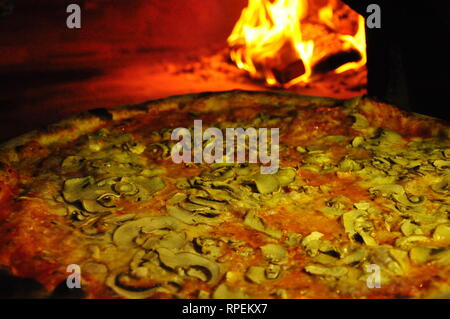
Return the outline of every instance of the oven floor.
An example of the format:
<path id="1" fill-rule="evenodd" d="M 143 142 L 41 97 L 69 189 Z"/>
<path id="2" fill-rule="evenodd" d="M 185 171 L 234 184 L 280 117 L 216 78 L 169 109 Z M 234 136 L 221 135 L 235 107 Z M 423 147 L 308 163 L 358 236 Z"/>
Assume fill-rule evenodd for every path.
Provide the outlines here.
<path id="1" fill-rule="evenodd" d="M 3 141 L 30 130 L 35 129 L 88 109 L 102 107 L 107 108 L 127 104 L 132 104 L 173 95 L 210 91 L 219 91 L 236 89 L 253 90 L 268 90 L 264 83 L 250 78 L 242 71 L 238 69 L 229 61 L 226 49 L 218 45 L 207 49 L 186 50 L 166 48 L 108 51 L 91 50 L 64 51 L 50 55 L 38 60 L 1 66 L 0 78 L 7 80 L 0 89 L 0 140 Z M 287 90 L 307 95 L 347 98 L 365 93 L 366 73 L 365 68 L 357 71 L 348 71 L 342 74 L 328 74 L 305 86 L 297 86 Z"/>

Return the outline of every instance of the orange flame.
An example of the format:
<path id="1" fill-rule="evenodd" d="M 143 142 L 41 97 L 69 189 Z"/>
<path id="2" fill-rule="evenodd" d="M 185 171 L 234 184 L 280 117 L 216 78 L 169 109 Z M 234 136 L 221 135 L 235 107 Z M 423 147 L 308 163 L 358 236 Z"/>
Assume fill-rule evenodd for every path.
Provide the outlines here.
<path id="1" fill-rule="evenodd" d="M 231 34 L 228 38 L 228 43 L 230 47 L 230 56 L 239 68 L 248 72 L 252 77 L 264 79 L 269 86 L 280 86 L 289 87 L 299 83 L 306 83 L 311 81 L 315 44 L 314 40 L 305 40 L 302 30 L 302 21 L 308 14 L 308 0 L 249 0 L 248 5 L 243 11 Z M 342 42 L 342 49 L 357 49 L 362 57 L 360 61 L 347 63 L 334 70 L 339 73 L 366 65 L 364 19 L 360 16 L 359 27 L 355 36 L 347 35 L 340 35 L 339 38 Z M 329 0 L 329 3 L 319 10 L 318 15 L 319 21 L 330 28 L 335 29 L 333 22 L 333 6 L 334 0 Z M 296 71 L 281 82 L 277 74 L 293 66 Z"/>
<path id="2" fill-rule="evenodd" d="M 352 48 L 357 49 L 361 56 L 361 58 L 359 61 L 346 63 L 335 70 L 336 73 L 341 73 L 351 69 L 357 69 L 365 65 L 367 61 L 366 48 L 365 21 L 363 17 L 359 15 L 358 20 L 358 30 L 355 36 L 345 35 L 341 35 L 340 39 L 344 41 L 344 46 L 343 44 L 344 49 L 348 49 Z"/>

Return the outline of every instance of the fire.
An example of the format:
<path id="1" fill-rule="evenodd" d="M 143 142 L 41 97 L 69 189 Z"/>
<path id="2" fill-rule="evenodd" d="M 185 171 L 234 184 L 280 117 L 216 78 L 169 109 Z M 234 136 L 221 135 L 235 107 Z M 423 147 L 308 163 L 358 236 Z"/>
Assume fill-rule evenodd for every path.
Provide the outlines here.
<path id="1" fill-rule="evenodd" d="M 319 53 L 314 39 L 307 38 L 303 29 L 303 22 L 310 18 L 311 14 L 308 9 L 310 4 L 307 0 L 249 0 L 248 5 L 243 11 L 231 34 L 228 38 L 228 43 L 230 47 L 230 56 L 239 68 L 245 70 L 254 78 L 264 79 L 269 86 L 277 86 L 290 87 L 298 83 L 307 83 L 312 81 L 314 63 Z M 356 62 L 350 62 L 340 66 L 334 72 L 339 73 L 365 65 L 366 61 L 364 18 L 359 16 L 358 29 L 355 35 L 341 34 L 336 30 L 333 17 L 336 0 L 331 0 L 317 11 L 317 19 L 321 24 L 327 26 L 330 32 L 337 32 L 343 50 L 357 50 L 362 58 Z"/>
<path id="2" fill-rule="evenodd" d="M 361 56 L 360 60 L 356 62 L 352 62 L 345 64 L 341 66 L 334 71 L 337 73 L 341 73 L 351 69 L 357 69 L 366 64 L 367 60 L 366 50 L 365 29 L 365 21 L 363 17 L 359 15 L 358 20 L 358 30 L 355 36 L 345 35 L 341 35 L 340 39 L 344 41 L 344 49 L 348 49 L 353 48 L 357 49 Z"/>

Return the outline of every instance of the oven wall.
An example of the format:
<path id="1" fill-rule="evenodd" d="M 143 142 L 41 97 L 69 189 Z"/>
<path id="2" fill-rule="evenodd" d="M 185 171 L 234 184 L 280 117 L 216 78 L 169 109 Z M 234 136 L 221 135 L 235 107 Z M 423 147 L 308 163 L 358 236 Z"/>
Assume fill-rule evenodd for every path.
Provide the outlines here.
<path id="1" fill-rule="evenodd" d="M 179 48 L 206 47 L 215 43 L 224 43 L 248 0 L 145 0 L 123 1 L 99 0 L 30 0 L 26 1 L 14 0 L 1 0 L 0 2 L 11 2 L 14 6 L 13 12 L 8 16 L 0 17 L 0 66 L 34 60 L 40 61 L 64 54 L 78 55 L 82 54 L 87 55 L 93 52 L 100 54 L 118 50 L 145 50 L 161 48 Z M 69 30 L 66 26 L 66 6 L 71 3 L 78 3 L 82 9 L 82 28 Z"/>

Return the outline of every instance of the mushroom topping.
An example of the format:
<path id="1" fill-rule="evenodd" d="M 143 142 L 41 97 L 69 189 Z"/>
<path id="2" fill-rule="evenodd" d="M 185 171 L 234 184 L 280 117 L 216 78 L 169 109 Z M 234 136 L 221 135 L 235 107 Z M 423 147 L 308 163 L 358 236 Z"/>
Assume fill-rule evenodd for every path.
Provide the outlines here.
<path id="1" fill-rule="evenodd" d="M 266 278 L 271 280 L 276 279 L 279 277 L 281 271 L 281 267 L 279 265 L 271 264 L 265 269 L 265 274 Z"/>
<path id="2" fill-rule="evenodd" d="M 218 218 L 216 214 L 210 215 L 212 214 L 205 214 L 205 212 L 201 213 L 199 211 L 195 212 L 190 211 L 182 208 L 178 206 L 167 205 L 166 208 L 170 216 L 172 216 L 181 221 L 187 224 L 192 225 L 203 223 L 204 224 L 216 224 L 224 222 L 222 219 Z"/>
<path id="3" fill-rule="evenodd" d="M 248 280 L 254 283 L 259 284 L 265 281 L 266 280 L 265 273 L 265 268 L 263 267 L 256 266 L 252 266 L 248 268 L 246 273 L 245 276 Z"/>
<path id="4" fill-rule="evenodd" d="M 69 156 L 65 158 L 61 164 L 61 169 L 64 171 L 70 172 L 78 170 L 82 165 L 85 160 L 80 156 Z"/>
<path id="5" fill-rule="evenodd" d="M 343 223 L 345 230 L 349 235 L 351 239 L 358 241 L 362 240 L 366 245 L 371 246 L 376 246 L 377 244 L 375 240 L 371 237 L 370 233 L 373 228 L 373 223 L 367 220 L 367 212 L 360 210 L 352 210 L 352 211 L 345 213 L 342 218 Z"/>
<path id="6" fill-rule="evenodd" d="M 415 224 L 408 220 L 405 220 L 401 225 L 400 229 L 405 236 L 416 235 L 422 235 L 423 233 L 423 232 L 419 226 Z"/>
<path id="7" fill-rule="evenodd" d="M 280 168 L 276 174 L 277 179 L 278 179 L 280 186 L 286 186 L 293 182 L 295 179 L 296 174 L 296 170 L 293 168 Z"/>
<path id="8" fill-rule="evenodd" d="M 395 243 L 396 246 L 402 248 L 408 248 L 415 244 L 416 242 L 420 242 L 427 241 L 430 239 L 428 237 L 420 235 L 410 235 L 412 236 L 398 238 Z"/>
<path id="9" fill-rule="evenodd" d="M 263 256 L 271 263 L 275 264 L 279 264 L 286 263 L 288 259 L 288 255 L 286 249 L 283 247 L 279 245 L 273 244 L 269 244 L 262 246 L 261 249 Z"/>
<path id="10" fill-rule="evenodd" d="M 256 185 L 258 192 L 262 194 L 266 194 L 271 193 L 276 191 L 280 188 L 280 184 L 279 181 L 274 175 L 270 174 L 258 174 L 254 177 L 254 181 Z"/>
<path id="11" fill-rule="evenodd" d="M 352 128 L 356 130 L 358 130 L 366 128 L 369 126 L 369 123 L 366 117 L 361 114 L 357 113 L 354 113 L 349 116 L 353 119 L 354 123 L 352 124 Z"/>
<path id="12" fill-rule="evenodd" d="M 321 264 L 328 265 L 335 264 L 337 260 L 338 259 L 334 257 L 327 254 L 321 253 L 314 258 L 314 262 L 320 263 Z"/>
<path id="13" fill-rule="evenodd" d="M 165 248 L 158 248 L 157 250 L 161 263 L 165 266 L 171 269 L 176 270 L 182 269 L 186 270 L 187 275 L 195 277 L 200 279 L 200 280 L 214 284 L 218 282 L 220 278 L 220 268 L 217 264 L 210 260 L 197 254 L 192 253 L 188 252 L 183 252 L 175 253 L 169 249 Z"/>
<path id="14" fill-rule="evenodd" d="M 79 198 L 90 195 L 88 190 L 90 185 L 94 184 L 94 178 L 90 176 L 86 177 L 69 179 L 64 182 L 63 193 L 62 193 L 65 200 L 70 203 L 76 202 Z"/>
<path id="15" fill-rule="evenodd" d="M 148 298 L 155 294 L 159 288 L 164 285 L 161 283 L 153 283 L 149 285 L 145 286 L 140 285 L 138 286 L 133 286 L 126 283 L 126 280 L 128 276 L 125 272 L 118 272 L 110 275 L 106 280 L 106 285 L 113 289 L 119 295 L 129 299 L 141 299 Z"/>
<path id="16" fill-rule="evenodd" d="M 369 258 L 370 258 L 370 262 L 382 266 L 385 271 L 394 275 L 404 275 L 407 270 L 407 252 L 402 250 L 396 249 L 392 249 L 391 246 L 379 246 L 372 249 Z"/>
<path id="17" fill-rule="evenodd" d="M 225 284 L 220 284 L 215 290 L 212 296 L 215 299 L 244 299 L 248 298 L 248 297 L 242 288 L 233 289 L 228 286 Z"/>
<path id="18" fill-rule="evenodd" d="M 450 177 L 448 176 L 447 176 L 444 178 L 438 183 L 431 185 L 431 188 L 434 192 L 444 194 L 449 194 L 450 190 Z"/>
<path id="19" fill-rule="evenodd" d="M 166 159 L 170 157 L 171 148 L 168 146 L 166 141 L 162 141 L 161 143 L 152 143 L 148 145 L 148 152 L 153 153 L 158 153 L 158 147 L 161 153 L 161 157 L 162 159 Z"/>
<path id="20" fill-rule="evenodd" d="M 233 167 L 229 167 L 229 164 L 225 163 L 224 162 L 225 166 L 220 166 L 216 169 L 209 173 L 204 173 L 200 176 L 205 180 L 207 180 L 212 181 L 210 180 L 219 181 L 227 181 L 233 179 L 235 175 L 235 171 L 234 171 Z M 224 165 L 221 163 L 216 163 L 222 165 Z"/>
<path id="21" fill-rule="evenodd" d="M 160 247 L 176 250 L 180 249 L 185 246 L 187 242 L 186 239 L 186 234 L 183 232 L 169 231 L 160 237 L 153 237 L 147 238 L 141 246 L 142 247 L 147 250 L 156 249 Z"/>
<path id="22" fill-rule="evenodd" d="M 334 219 L 342 215 L 345 211 L 345 207 L 347 203 L 350 203 L 349 199 L 344 196 L 337 196 L 337 197 L 330 199 L 325 202 L 326 206 L 320 210 L 324 215 L 331 219 Z"/>
<path id="23" fill-rule="evenodd" d="M 428 261 L 431 257 L 430 255 L 431 255 L 432 248 L 428 247 L 422 247 L 418 246 L 420 247 L 413 247 L 409 252 L 409 256 L 411 260 L 415 263 L 424 263 Z"/>
<path id="24" fill-rule="evenodd" d="M 340 263 L 346 265 L 358 263 L 366 259 L 366 258 L 368 254 L 366 250 L 362 249 L 358 249 L 358 250 L 352 252 L 340 260 Z"/>
<path id="25" fill-rule="evenodd" d="M 407 206 L 411 206 L 415 205 L 420 204 L 424 201 L 425 197 L 421 196 L 416 198 L 412 197 L 411 199 L 407 197 L 406 193 L 403 186 L 395 184 L 383 184 L 370 188 L 369 191 L 372 194 L 379 194 L 384 197 L 391 198 L 400 203 Z"/>
<path id="26" fill-rule="evenodd" d="M 388 145 L 397 144 L 403 142 L 403 138 L 402 137 L 398 132 L 384 128 L 381 128 L 377 133 L 378 136 L 374 139 L 380 144 L 378 145 Z"/>
<path id="27" fill-rule="evenodd" d="M 433 166 L 437 168 L 439 170 L 441 170 L 445 169 L 450 168 L 450 160 L 436 160 L 433 162 Z"/>
<path id="28" fill-rule="evenodd" d="M 130 182 L 136 184 L 139 189 L 139 193 L 137 196 L 137 200 L 147 200 L 151 198 L 151 195 L 165 188 L 165 184 L 161 177 L 153 177 L 149 178 L 142 176 L 136 176 L 138 177 L 127 178 L 125 177 L 120 180 L 123 182 Z"/>
<path id="29" fill-rule="evenodd" d="M 356 148 L 357 147 L 361 146 L 362 144 L 363 146 L 364 141 L 365 141 L 363 137 L 362 136 L 358 136 L 354 138 L 351 143 L 351 146 Z"/>
<path id="30" fill-rule="evenodd" d="M 307 157 L 306 155 L 305 161 L 307 164 L 314 165 L 322 166 L 325 164 L 330 162 L 330 158 L 324 154 L 324 152 L 320 150 L 316 150 L 318 151 L 309 151 Z"/>
<path id="31" fill-rule="evenodd" d="M 450 241 L 450 226 L 448 225 L 440 224 L 442 225 L 437 226 L 433 234 L 433 239 L 437 241 Z"/>
<path id="32" fill-rule="evenodd" d="M 280 239 L 282 236 L 282 231 L 277 229 L 274 229 L 265 225 L 262 219 L 256 215 L 256 211 L 250 210 L 246 215 L 244 221 L 244 225 L 245 225 L 251 228 L 264 233 L 267 235 L 276 239 Z"/>
<path id="33" fill-rule="evenodd" d="M 116 207 L 114 203 L 115 200 L 121 197 L 118 195 L 114 193 L 106 193 L 101 195 L 96 199 L 96 202 L 104 207 L 109 208 L 111 208 Z M 84 203 L 83 204 L 86 208 L 86 203 Z M 87 208 L 85 209 L 89 211 L 89 209 Z M 92 209 L 95 209 L 93 206 Z"/>
<path id="34" fill-rule="evenodd" d="M 312 274 L 317 275 L 336 277 L 341 277 L 347 274 L 348 272 L 347 268 L 342 266 L 330 267 L 325 267 L 327 266 L 312 264 L 314 265 L 309 265 L 305 267 L 305 271 Z"/>
<path id="35" fill-rule="evenodd" d="M 122 225 L 118 227 L 115 231 L 113 235 L 113 242 L 119 247 L 123 248 L 127 248 L 131 247 L 135 245 L 135 239 L 141 232 L 145 233 L 149 233 L 155 230 L 161 229 L 165 229 L 178 230 L 180 226 L 179 222 L 175 218 L 168 216 L 160 216 L 156 217 L 146 217 L 131 221 L 126 222 Z"/>
<path id="36" fill-rule="evenodd" d="M 193 240 L 195 250 L 207 256 L 212 258 L 216 258 L 222 255 L 222 252 L 221 247 L 223 243 L 219 240 L 214 238 L 206 237 L 198 237 Z"/>
<path id="37" fill-rule="evenodd" d="M 322 238 L 323 234 L 315 231 L 310 234 L 304 238 L 303 237 L 302 244 L 302 245 L 306 252 L 311 256 L 315 256 L 318 254 L 320 246 L 321 246 L 322 242 L 319 238 Z"/>
<path id="38" fill-rule="evenodd" d="M 165 184 L 160 177 L 155 177 L 149 178 L 141 176 L 135 177 L 107 178 L 96 182 L 92 176 L 80 178 L 76 178 L 65 180 L 62 193 L 65 200 L 69 203 L 81 202 L 84 209 L 89 212 L 94 213 L 109 212 L 116 207 L 115 201 L 122 196 L 132 196 L 137 195 L 136 200 L 146 200 L 150 198 L 152 194 L 164 188 Z"/>
<path id="39" fill-rule="evenodd" d="M 360 164 L 357 162 L 353 160 L 348 158 L 344 158 L 339 162 L 338 166 L 340 170 L 345 172 L 356 171 L 360 170 L 362 168 Z"/>
<path id="40" fill-rule="evenodd" d="M 112 190 L 110 185 L 114 183 L 113 179 L 104 180 L 96 184 L 94 178 L 90 176 L 82 178 L 74 178 L 65 181 L 62 194 L 65 200 L 70 203 L 74 203 L 80 201 L 85 210 L 92 213 L 99 212 L 109 212 L 114 206 L 112 197 L 110 201 L 102 201 L 102 196 Z M 107 206 L 103 206 L 102 204 L 107 202 Z"/>
<path id="41" fill-rule="evenodd" d="M 114 191 L 119 194 L 121 195 L 128 196 L 132 196 L 138 193 L 139 191 L 139 189 L 133 184 L 122 179 L 122 180 L 114 185 Z"/>
<path id="42" fill-rule="evenodd" d="M 206 197 L 196 196 L 191 195 L 190 197 L 189 195 L 189 201 L 197 205 L 199 205 L 207 207 L 214 210 L 224 210 L 226 207 L 226 203 L 223 201 L 216 200 L 207 198 Z"/>
<path id="43" fill-rule="evenodd" d="M 442 247 L 427 247 L 417 246 L 419 247 L 414 247 L 409 251 L 409 255 L 411 260 L 416 263 L 424 263 L 430 261 L 434 261 L 438 265 L 447 265 L 450 261 L 450 250 Z"/>

